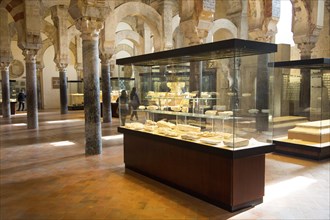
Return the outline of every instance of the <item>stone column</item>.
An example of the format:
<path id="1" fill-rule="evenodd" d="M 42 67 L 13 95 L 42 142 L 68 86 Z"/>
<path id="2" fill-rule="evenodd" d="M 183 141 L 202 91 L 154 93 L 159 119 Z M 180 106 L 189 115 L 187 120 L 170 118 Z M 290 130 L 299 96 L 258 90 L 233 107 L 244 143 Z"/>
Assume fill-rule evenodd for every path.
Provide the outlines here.
<path id="1" fill-rule="evenodd" d="M 284 68 L 274 68 L 273 82 L 273 100 L 274 104 L 273 117 L 277 117 L 282 116 L 289 115 L 289 106 L 290 101 L 287 98 L 287 94 L 285 94 L 283 90 L 285 86 L 285 84 L 289 82 L 288 81 L 284 82 L 284 75 L 289 76 L 290 73 L 290 69 Z M 289 44 L 278 44 L 278 50 L 276 54 L 275 52 L 275 60 L 278 61 L 283 61 L 290 60 L 290 53 L 291 48 Z M 289 77 L 285 78 L 289 81 Z"/>
<path id="2" fill-rule="evenodd" d="M 11 113 L 10 104 L 10 93 L 9 72 L 9 65 L 12 60 L 11 43 L 10 33 L 8 25 L 8 13 L 6 9 L 4 8 L 0 8 L 0 29 L 2 30 L 0 40 L 0 67 L 2 79 L 2 110 L 3 118 L 10 118 Z"/>
<path id="3" fill-rule="evenodd" d="M 299 99 L 300 99 L 299 105 L 301 114 L 307 117 L 309 117 L 309 115 L 307 115 L 307 110 L 310 106 L 310 101 L 311 95 L 310 97 L 311 91 L 311 73 L 310 69 L 302 69 L 300 70 L 301 78 Z M 300 50 L 301 58 L 302 59 L 311 59 L 312 50 L 315 46 L 315 43 L 301 43 L 297 45 Z"/>
<path id="4" fill-rule="evenodd" d="M 300 49 L 301 59 L 311 59 L 312 50 L 317 42 L 324 24 L 324 1 L 311 1 L 310 4 L 307 4 L 303 1 L 292 1 L 293 7 L 294 18 L 292 24 L 293 39 Z M 311 91 L 311 74 L 310 70 L 306 69 L 301 69 L 300 72 L 301 77 L 300 90 L 299 110 L 301 116 L 310 117 Z"/>
<path id="5" fill-rule="evenodd" d="M 261 110 L 264 109 L 269 109 L 269 79 L 268 66 L 267 66 L 269 58 L 268 59 L 269 54 L 263 54 L 258 56 L 258 67 L 256 77 L 257 82 L 256 85 L 257 85 L 256 92 L 256 107 L 259 111 L 259 112 L 256 118 L 256 127 L 257 131 L 267 131 L 269 126 L 268 113 L 262 113 Z"/>
<path id="6" fill-rule="evenodd" d="M 239 109 L 241 105 L 239 97 L 240 92 L 241 88 L 240 77 L 241 59 L 238 57 L 230 59 L 229 64 L 230 68 L 230 76 L 229 76 L 231 80 L 230 88 L 229 88 L 231 93 L 232 93 L 230 97 L 230 108 L 233 109 Z"/>
<path id="7" fill-rule="evenodd" d="M 112 120 L 111 101 L 111 94 L 110 75 L 110 61 L 111 55 L 107 54 L 103 54 L 100 56 L 101 60 L 101 71 L 102 77 L 101 75 L 102 81 L 102 102 L 103 110 L 102 108 L 103 118 L 103 122 L 106 123 L 111 122 Z"/>
<path id="8" fill-rule="evenodd" d="M 249 28 L 248 21 L 248 1 L 241 1 L 242 7 L 241 14 L 238 27 L 239 27 L 238 30 L 239 31 L 238 35 L 240 39 L 248 39 L 248 26 Z"/>
<path id="9" fill-rule="evenodd" d="M 102 154 L 101 124 L 100 115 L 100 96 L 99 73 L 99 50 L 98 46 L 99 38 L 99 33 L 103 26 L 103 22 L 98 21 L 87 18 L 81 18 L 78 22 L 77 26 L 81 33 L 82 40 L 83 60 L 84 86 L 84 100 L 85 122 L 85 139 L 86 137 L 85 154 L 89 155 Z"/>
<path id="10" fill-rule="evenodd" d="M 38 128 L 38 115 L 37 94 L 37 87 L 36 66 L 36 58 L 37 50 L 35 49 L 26 49 L 22 52 L 25 57 L 26 67 L 26 88 L 27 116 L 27 128 L 30 129 L 34 129 Z"/>
<path id="11" fill-rule="evenodd" d="M 197 61 L 195 62 L 191 62 L 190 65 L 190 73 L 189 84 L 189 88 L 190 92 L 194 91 L 198 91 L 198 98 L 202 91 L 202 61 Z"/>
<path id="12" fill-rule="evenodd" d="M 41 109 L 43 109 L 43 105 L 42 88 L 42 83 L 43 71 L 44 65 L 40 63 L 37 62 L 37 93 L 38 107 L 39 111 Z"/>
<path id="13" fill-rule="evenodd" d="M 63 5 L 59 5 L 51 8 L 51 17 L 57 30 L 56 34 L 57 38 L 56 44 L 54 45 L 55 49 L 55 58 L 54 60 L 57 65 L 59 71 L 60 81 L 60 96 L 61 110 L 61 114 L 67 114 L 68 110 L 67 91 L 67 79 L 66 70 L 69 57 L 68 53 L 69 45 L 70 41 L 69 40 L 67 23 L 68 13 L 68 8 Z"/>
<path id="14" fill-rule="evenodd" d="M 184 37 L 184 46 L 197 45 L 203 43 L 203 39 L 207 37 L 208 33 L 212 26 L 214 18 L 215 6 L 215 0 L 191 1 L 186 1 L 182 0 L 179 2 L 180 28 Z M 189 91 L 195 91 L 202 92 L 202 61 L 196 62 L 190 62 L 190 80 Z"/>
<path id="15" fill-rule="evenodd" d="M 61 110 L 61 114 L 67 114 L 68 112 L 68 105 L 67 88 L 67 68 L 66 70 L 67 64 L 61 64 L 59 65 L 58 65 L 60 81 L 60 96 Z"/>
<path id="16" fill-rule="evenodd" d="M 0 66 L 1 70 L 2 82 L 2 112 L 3 118 L 10 118 L 11 114 L 10 101 L 10 92 L 9 73 L 9 63 L 4 63 L 2 62 Z"/>
<path id="17" fill-rule="evenodd" d="M 163 18 L 163 26 L 164 46 L 164 50 L 168 50 L 173 48 L 173 43 L 172 24 L 173 12 L 174 2 L 171 0 L 164 0 L 163 5 L 163 12 L 162 10 Z"/>

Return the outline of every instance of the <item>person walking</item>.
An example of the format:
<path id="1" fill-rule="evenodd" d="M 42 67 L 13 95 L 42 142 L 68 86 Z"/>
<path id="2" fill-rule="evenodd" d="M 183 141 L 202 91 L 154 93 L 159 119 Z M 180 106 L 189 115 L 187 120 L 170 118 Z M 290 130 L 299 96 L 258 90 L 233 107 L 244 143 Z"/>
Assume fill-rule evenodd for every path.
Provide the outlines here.
<path id="1" fill-rule="evenodd" d="M 134 115 L 136 119 L 137 120 L 138 120 L 138 116 L 137 111 L 136 111 L 140 104 L 140 101 L 138 95 L 136 91 L 136 87 L 133 87 L 131 92 L 130 95 L 130 102 L 132 109 L 131 117 L 130 119 L 132 122 Z"/>
<path id="2" fill-rule="evenodd" d="M 18 103 L 19 101 L 19 106 L 17 111 L 24 111 L 25 105 L 26 95 L 23 88 L 22 90 L 21 88 L 21 90 L 18 95 L 17 98 Z"/>

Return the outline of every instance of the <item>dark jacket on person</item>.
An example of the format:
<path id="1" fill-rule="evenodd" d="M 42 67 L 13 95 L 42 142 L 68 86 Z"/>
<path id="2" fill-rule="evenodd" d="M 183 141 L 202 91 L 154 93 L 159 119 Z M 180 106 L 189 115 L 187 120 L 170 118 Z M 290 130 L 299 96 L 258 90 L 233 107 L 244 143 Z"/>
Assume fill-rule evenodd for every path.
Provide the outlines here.
<path id="1" fill-rule="evenodd" d="M 19 92 L 17 99 L 18 102 L 25 102 L 26 98 L 26 96 L 24 92 Z"/>

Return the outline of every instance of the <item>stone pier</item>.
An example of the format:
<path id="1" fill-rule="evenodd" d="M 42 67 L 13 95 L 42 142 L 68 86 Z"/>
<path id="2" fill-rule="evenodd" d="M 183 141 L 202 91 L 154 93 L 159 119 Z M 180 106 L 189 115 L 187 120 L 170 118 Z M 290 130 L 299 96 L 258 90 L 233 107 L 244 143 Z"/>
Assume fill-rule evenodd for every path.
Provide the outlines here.
<path id="1" fill-rule="evenodd" d="M 61 67 L 60 69 L 59 67 L 60 84 L 60 96 L 61 110 L 61 114 L 67 114 L 68 112 L 68 105 L 67 88 L 67 72 L 65 67 Z"/>
<path id="2" fill-rule="evenodd" d="M 100 94 L 99 71 L 99 50 L 98 46 L 99 34 L 100 29 L 103 28 L 102 23 L 95 20 L 88 20 L 88 18 L 83 18 L 79 21 L 80 23 L 80 29 L 82 33 L 83 64 L 84 84 L 84 99 L 85 121 L 85 139 L 86 137 L 85 154 L 88 155 L 102 154 L 101 124 L 100 109 Z"/>
<path id="3" fill-rule="evenodd" d="M 110 58 L 106 58 L 109 56 L 101 56 L 101 60 L 102 66 L 101 64 L 102 80 L 102 96 L 103 110 L 102 108 L 103 114 L 103 122 L 106 123 L 111 122 L 112 120 L 111 101 L 111 94 L 110 75 Z"/>
<path id="4" fill-rule="evenodd" d="M 38 114 L 37 93 L 37 87 L 36 66 L 36 58 L 37 50 L 33 49 L 25 49 L 23 53 L 25 57 L 26 67 L 26 88 L 27 120 L 27 128 L 30 129 L 37 129 L 38 127 Z"/>

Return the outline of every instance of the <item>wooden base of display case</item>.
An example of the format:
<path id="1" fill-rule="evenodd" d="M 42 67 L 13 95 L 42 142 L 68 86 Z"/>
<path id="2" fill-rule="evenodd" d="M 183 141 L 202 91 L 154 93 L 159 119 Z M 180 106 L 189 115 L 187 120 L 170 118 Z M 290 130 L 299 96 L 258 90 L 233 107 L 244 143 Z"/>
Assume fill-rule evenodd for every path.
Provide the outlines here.
<path id="1" fill-rule="evenodd" d="M 84 108 L 84 106 L 82 105 L 78 105 L 76 106 L 68 106 L 68 110 L 83 110 Z"/>
<path id="2" fill-rule="evenodd" d="M 200 144 L 188 141 L 170 138 L 163 136 L 119 127 L 118 131 L 124 134 L 124 162 L 126 168 L 135 171 L 178 189 L 227 210 L 232 212 L 241 209 L 262 203 L 264 194 L 265 178 L 265 154 L 273 151 L 273 145 L 267 145 L 259 147 L 236 150 L 229 150 Z"/>
<path id="3" fill-rule="evenodd" d="M 118 110 L 118 103 L 111 103 L 111 105 L 112 117 L 114 117 L 118 118 L 119 117 Z"/>
<path id="4" fill-rule="evenodd" d="M 16 103 L 18 102 L 10 102 L 11 113 L 9 114 L 14 115 L 16 114 Z M 1 108 L 2 104 L 0 101 L 0 115 L 2 115 L 2 106 Z"/>
<path id="5" fill-rule="evenodd" d="M 322 147 L 318 147 L 303 145 L 299 143 L 294 143 L 282 141 L 274 140 L 273 142 L 275 145 L 275 150 L 274 152 L 282 154 L 296 156 L 304 158 L 316 160 L 320 160 L 330 158 L 330 145 Z"/>

